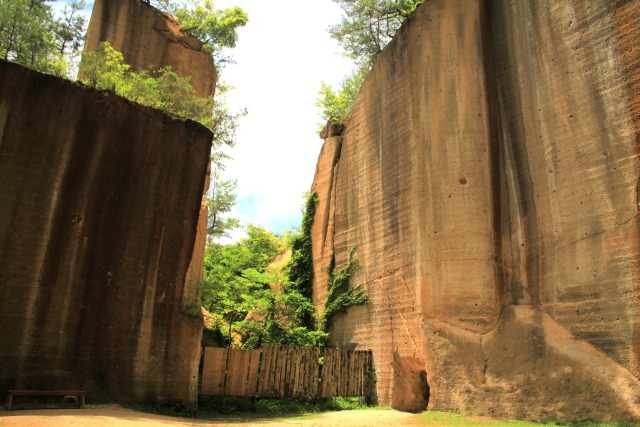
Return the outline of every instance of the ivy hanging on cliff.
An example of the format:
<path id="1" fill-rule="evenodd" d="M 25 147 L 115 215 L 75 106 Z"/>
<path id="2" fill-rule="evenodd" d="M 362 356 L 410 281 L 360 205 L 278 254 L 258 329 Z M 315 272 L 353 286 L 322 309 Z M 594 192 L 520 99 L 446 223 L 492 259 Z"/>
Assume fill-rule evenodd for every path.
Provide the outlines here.
<path id="1" fill-rule="evenodd" d="M 311 230 L 316 212 L 316 205 L 319 199 L 316 190 L 307 194 L 302 219 L 302 229 L 296 235 L 292 236 L 291 241 L 292 256 L 287 273 L 288 279 L 292 287 L 305 298 L 311 301 L 313 293 L 313 282 L 314 278 Z M 298 313 L 299 319 L 299 323 L 309 329 L 315 329 L 315 320 L 313 311 L 306 311 L 303 313 Z"/>
<path id="2" fill-rule="evenodd" d="M 328 269 L 329 279 L 327 285 L 327 293 L 324 306 L 324 311 L 322 315 L 322 329 L 328 332 L 333 323 L 336 315 L 346 313 L 348 309 L 354 306 L 369 304 L 370 300 L 366 291 L 361 285 L 353 287 L 350 286 L 351 279 L 358 267 L 357 261 L 354 259 L 355 247 L 349 251 L 348 263 L 335 275 L 335 258 L 333 258 Z"/>

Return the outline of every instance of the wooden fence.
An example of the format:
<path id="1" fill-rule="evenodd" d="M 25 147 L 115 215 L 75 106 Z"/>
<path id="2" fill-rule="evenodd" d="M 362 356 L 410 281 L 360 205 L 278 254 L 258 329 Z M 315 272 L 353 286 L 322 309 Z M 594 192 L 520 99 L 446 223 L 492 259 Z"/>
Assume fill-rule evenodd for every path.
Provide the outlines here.
<path id="1" fill-rule="evenodd" d="M 264 344 L 261 349 L 250 351 L 210 347 L 205 348 L 201 390 L 202 395 L 252 396 L 261 397 L 295 398 L 306 397 L 352 397 L 363 396 L 369 399 L 371 395 L 373 375 L 372 351 L 342 350 L 325 348 L 276 345 Z"/>

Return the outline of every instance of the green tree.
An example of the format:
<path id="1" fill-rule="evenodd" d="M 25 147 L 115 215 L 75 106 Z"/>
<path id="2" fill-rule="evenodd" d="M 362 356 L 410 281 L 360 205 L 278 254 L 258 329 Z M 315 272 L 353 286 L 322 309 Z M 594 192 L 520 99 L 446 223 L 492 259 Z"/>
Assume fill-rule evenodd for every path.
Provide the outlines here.
<path id="1" fill-rule="evenodd" d="M 73 62 L 79 54 L 83 44 L 86 30 L 86 18 L 80 13 L 86 6 L 86 0 L 72 0 L 67 3 L 64 8 L 62 17 L 56 21 L 55 25 L 56 35 L 58 43 L 58 52 L 67 58 L 67 62 Z"/>
<path id="2" fill-rule="evenodd" d="M 239 227 L 239 222 L 236 218 L 225 217 L 236 204 L 237 197 L 234 192 L 237 186 L 237 180 L 223 180 L 220 176 L 219 169 L 214 165 L 211 174 L 211 182 L 209 192 L 205 195 L 205 199 L 208 205 L 208 219 L 207 232 L 211 240 L 221 237 L 229 237 L 229 231 Z"/>
<path id="3" fill-rule="evenodd" d="M 347 56 L 351 58 L 361 67 L 370 68 L 377 56 L 391 39 L 404 20 L 408 17 L 423 0 L 332 0 L 340 5 L 344 13 L 341 23 L 329 27 L 329 33 L 343 47 Z"/>
<path id="4" fill-rule="evenodd" d="M 213 98 L 198 98 L 191 84 L 191 77 L 180 77 L 168 66 L 156 71 L 142 71 L 138 73 L 134 72 L 129 65 L 124 62 L 123 55 L 111 47 L 110 42 L 101 42 L 97 50 L 84 52 L 80 68 L 81 82 L 101 90 L 109 90 L 125 98 L 143 105 L 159 109 L 179 118 L 195 120 L 212 130 L 213 122 L 212 114 L 213 108 Z"/>
<path id="5" fill-rule="evenodd" d="M 109 42 L 102 42 L 96 50 L 88 50 L 83 53 L 83 57 L 80 66 L 80 81 L 85 84 L 100 90 L 107 90 L 116 92 L 125 88 L 127 84 L 127 76 L 130 71 L 131 67 L 125 63 L 122 53 L 113 49 Z M 147 87 L 140 87 L 139 82 L 135 82 L 136 90 L 132 91 L 135 95 L 132 101 L 140 103 L 148 97 L 147 92 L 153 90 L 155 93 L 155 88 Z"/>
<path id="6" fill-rule="evenodd" d="M 49 4 L 53 0 L 0 0 L 0 57 L 5 60 L 14 62 L 39 71 L 64 77 L 69 77 L 71 68 L 70 63 L 78 53 L 83 40 L 86 24 L 85 18 L 78 13 L 84 6 L 84 1 L 72 1 L 66 5 L 62 17 L 55 19 L 52 8 Z"/>
<path id="7" fill-rule="evenodd" d="M 222 82 L 218 82 L 213 103 L 213 112 L 211 122 L 211 129 L 213 133 L 214 147 L 227 146 L 232 147 L 235 145 L 236 131 L 239 125 L 239 119 L 249 114 L 246 108 L 233 112 L 229 108 L 226 101 L 226 94 L 234 88 Z M 222 155 L 218 155 L 222 157 L 212 159 L 214 163 L 218 160 L 223 160 L 228 157 Z M 218 161 L 218 168 L 222 164 Z"/>
<path id="8" fill-rule="evenodd" d="M 226 323 L 225 336 L 229 337 L 230 343 L 250 341 L 248 331 L 255 330 L 255 325 L 263 320 L 261 316 L 259 320 L 245 319 L 249 313 L 266 313 L 269 306 L 273 304 L 275 292 L 268 286 L 278 281 L 277 277 L 265 272 L 267 264 L 284 248 L 284 244 L 279 237 L 257 226 L 250 225 L 246 227 L 248 236 L 233 244 L 225 245 L 210 243 L 206 249 L 204 274 L 202 288 L 202 305 L 209 311 L 222 316 Z"/>
<path id="9" fill-rule="evenodd" d="M 33 69 L 56 74 L 64 73 L 60 56 L 57 53 L 53 19 L 51 7 L 46 0 L 35 1 L 31 0 L 0 0 L 0 55 L 4 60 L 12 61 Z"/>
<path id="10" fill-rule="evenodd" d="M 322 117 L 330 121 L 337 123 L 344 123 L 349 115 L 360 88 L 368 71 L 368 68 L 356 68 L 351 74 L 343 79 L 337 91 L 329 84 L 322 82 L 316 103 L 322 110 Z"/>
<path id="11" fill-rule="evenodd" d="M 231 147 L 235 144 L 236 132 L 239 125 L 239 119 L 247 114 L 246 108 L 231 112 L 226 101 L 226 95 L 232 88 L 223 82 L 220 72 L 226 64 L 233 62 L 226 49 L 234 48 L 238 40 L 237 30 L 247 24 L 248 17 L 245 11 L 238 7 L 215 9 L 213 0 L 153 0 L 153 5 L 173 15 L 183 29 L 191 34 L 203 43 L 203 49 L 213 57 L 218 75 L 218 82 L 208 125 L 213 134 L 213 152 L 212 157 L 213 167 L 211 192 L 205 197 L 209 206 L 209 235 L 211 240 L 227 235 L 229 231 L 239 226 L 239 220 L 225 216 L 235 204 L 236 198 L 233 192 L 236 187 L 236 182 L 222 179 L 220 172 L 224 170 L 223 161 L 229 158 L 218 150 L 223 146 Z"/>
<path id="12" fill-rule="evenodd" d="M 215 9 L 213 0 L 157 0 L 152 3 L 159 8 L 172 14 L 178 21 L 183 29 L 187 31 L 202 42 L 204 49 L 214 57 L 218 70 L 231 61 L 231 58 L 223 53 L 223 48 L 234 48 L 238 40 L 237 29 L 246 25 L 248 21 L 248 15 L 239 7 L 220 9 Z"/>
<path id="13" fill-rule="evenodd" d="M 341 22 L 328 28 L 332 38 L 336 39 L 344 50 L 346 56 L 354 60 L 356 68 L 350 75 L 344 78 L 337 90 L 322 81 L 316 103 L 322 110 L 322 116 L 325 121 L 332 121 L 338 123 L 345 123 L 364 79 L 371 68 L 377 56 L 391 39 L 404 20 L 408 17 L 423 0 L 332 0 L 343 8 L 344 15 Z"/>

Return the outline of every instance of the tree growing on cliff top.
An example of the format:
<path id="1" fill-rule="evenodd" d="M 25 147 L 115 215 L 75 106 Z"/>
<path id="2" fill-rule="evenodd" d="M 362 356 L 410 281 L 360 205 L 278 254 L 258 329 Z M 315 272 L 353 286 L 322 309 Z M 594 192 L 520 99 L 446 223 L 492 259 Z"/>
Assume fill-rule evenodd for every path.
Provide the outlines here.
<path id="1" fill-rule="evenodd" d="M 148 71 L 134 72 L 129 65 L 124 62 L 123 54 L 112 48 L 109 42 L 100 42 L 98 49 L 85 51 L 80 67 L 81 82 L 101 90 L 109 90 L 124 98 L 143 105 L 159 109 L 179 118 L 194 120 L 210 128 L 212 127 L 212 113 L 214 106 L 213 98 L 198 98 L 192 86 L 190 78 L 180 77 L 168 66 L 156 71 Z"/>
<path id="2" fill-rule="evenodd" d="M 203 49 L 213 57 L 218 75 L 216 94 L 213 101 L 213 109 L 208 126 L 213 134 L 214 151 L 212 157 L 213 166 L 211 188 L 205 199 L 209 206 L 208 230 L 210 243 L 217 238 L 227 236 L 229 231 L 239 226 L 239 220 L 225 216 L 235 204 L 235 181 L 221 179 L 220 171 L 224 170 L 223 160 L 228 157 L 216 149 L 226 145 L 230 147 L 235 144 L 235 137 L 240 118 L 247 114 L 246 108 L 231 112 L 226 103 L 225 96 L 232 88 L 222 81 L 221 72 L 225 65 L 232 62 L 231 57 L 226 53 L 225 48 L 234 48 L 238 39 L 237 30 L 248 23 L 248 15 L 239 7 L 215 9 L 213 0 L 154 0 L 150 2 L 156 7 L 169 13 L 175 17 L 183 30 L 187 31 L 203 43 Z"/>
<path id="3" fill-rule="evenodd" d="M 341 23 L 329 27 L 329 32 L 332 38 L 336 39 L 345 51 L 347 56 L 353 59 L 359 67 L 370 68 L 377 56 L 390 41 L 402 23 L 415 9 L 424 0 L 332 0 L 340 5 L 344 12 Z"/>
<path id="4" fill-rule="evenodd" d="M 402 23 L 415 9 L 424 0 L 332 0 L 343 8 L 344 14 L 340 23 L 329 27 L 329 33 L 343 48 L 346 56 L 354 60 L 356 67 L 352 73 L 344 78 L 339 87 L 336 89 L 322 81 L 316 104 L 322 109 L 322 116 L 325 121 L 332 121 L 338 123 L 344 123 L 350 112 L 361 85 L 378 55 L 393 37 Z"/>
<path id="5" fill-rule="evenodd" d="M 322 82 L 320 91 L 318 92 L 319 96 L 316 101 L 316 105 L 322 109 L 322 117 L 330 121 L 337 123 L 343 123 L 350 112 L 357 96 L 360 88 L 369 69 L 365 67 L 358 68 L 356 67 L 351 74 L 345 77 L 342 81 L 338 90 L 336 90 L 329 84 Z"/>
<path id="6" fill-rule="evenodd" d="M 248 14 L 238 6 L 222 9 L 215 9 L 213 0 L 153 0 L 153 4 L 160 9 L 168 12 L 176 18 L 182 29 L 187 31 L 203 43 L 204 50 L 213 56 L 218 70 L 228 63 L 232 62 L 230 56 L 223 53 L 223 48 L 234 48 L 238 40 L 237 29 L 246 25 L 248 21 Z"/>
<path id="7" fill-rule="evenodd" d="M 53 0 L 0 0 L 0 57 L 5 60 L 14 62 L 39 71 L 64 77 L 70 77 L 73 71 L 73 63 L 78 54 L 83 42 L 86 25 L 86 19 L 78 13 L 85 7 L 85 0 L 69 1 L 63 11 L 62 17 L 55 18 L 52 7 L 48 4 Z"/>

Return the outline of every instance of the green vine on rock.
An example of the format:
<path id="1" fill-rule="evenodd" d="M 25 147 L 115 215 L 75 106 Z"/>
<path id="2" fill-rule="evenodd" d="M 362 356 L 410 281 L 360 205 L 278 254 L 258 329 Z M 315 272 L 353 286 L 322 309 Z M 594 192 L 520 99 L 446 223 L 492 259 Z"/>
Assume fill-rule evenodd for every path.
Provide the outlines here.
<path id="1" fill-rule="evenodd" d="M 350 288 L 350 281 L 358 266 L 357 262 L 354 258 L 356 248 L 352 248 L 349 252 L 349 256 L 347 264 L 339 271 L 337 275 L 334 274 L 335 266 L 335 256 L 328 268 L 329 279 L 327 285 L 327 293 L 325 301 L 322 325 L 324 330 L 328 332 L 333 323 L 334 319 L 336 315 L 346 313 L 349 308 L 355 306 L 369 304 L 370 300 L 366 291 L 361 284 Z"/>
<path id="2" fill-rule="evenodd" d="M 291 245 L 292 251 L 292 255 L 287 274 L 290 284 L 303 296 L 312 302 L 314 276 L 311 232 L 316 210 L 316 205 L 319 199 L 317 191 L 311 191 L 306 197 L 305 206 L 302 219 L 302 230 L 292 238 Z M 301 315 L 299 320 L 301 324 L 311 330 L 315 328 L 315 321 L 313 313 L 307 311 Z"/>

